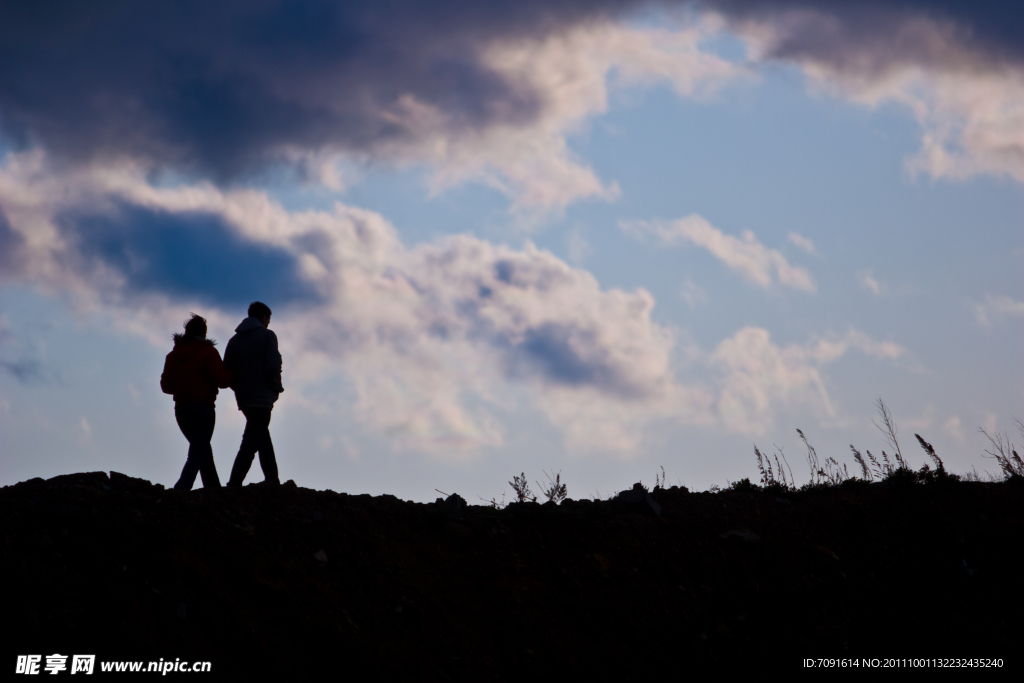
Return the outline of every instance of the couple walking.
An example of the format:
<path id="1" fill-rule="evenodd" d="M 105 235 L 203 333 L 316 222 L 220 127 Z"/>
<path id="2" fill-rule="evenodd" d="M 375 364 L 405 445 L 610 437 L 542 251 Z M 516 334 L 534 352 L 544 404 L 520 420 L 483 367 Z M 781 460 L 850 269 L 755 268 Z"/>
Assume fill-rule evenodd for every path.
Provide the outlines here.
<path id="1" fill-rule="evenodd" d="M 161 381 L 162 392 L 174 395 L 176 420 L 189 445 L 187 460 L 174 489 L 190 491 L 199 473 L 205 488 L 216 488 L 221 486 L 214 461 L 211 443 L 215 422 L 215 401 L 219 388 L 233 388 L 238 407 L 247 418 L 240 447 L 227 486 L 241 486 L 257 452 L 266 483 L 279 484 L 277 465 L 269 430 L 272 408 L 283 388 L 281 382 L 282 361 L 275 333 L 268 329 L 271 317 L 271 308 L 260 302 L 253 302 L 248 308 L 248 316 L 236 329 L 225 350 L 223 361 L 215 347 L 216 342 L 206 338 L 207 324 L 205 319 L 195 314 L 185 324 L 185 334 L 173 334 L 174 349 L 167 355 Z"/>

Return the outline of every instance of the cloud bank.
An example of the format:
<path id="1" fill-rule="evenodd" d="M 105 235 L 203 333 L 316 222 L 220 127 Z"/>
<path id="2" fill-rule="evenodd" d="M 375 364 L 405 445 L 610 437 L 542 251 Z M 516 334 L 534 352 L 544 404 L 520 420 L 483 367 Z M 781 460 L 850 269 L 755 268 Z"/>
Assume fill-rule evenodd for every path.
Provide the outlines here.
<path id="1" fill-rule="evenodd" d="M 356 388 L 355 412 L 365 423 L 417 449 L 463 451 L 499 444 L 503 437 L 494 410 L 513 409 L 500 387 L 518 387 L 530 406 L 566 426 L 568 441 L 578 447 L 628 450 L 636 445 L 645 422 L 660 414 L 699 421 L 711 402 L 700 390 L 684 388 L 674 379 L 673 332 L 651 321 L 653 298 L 645 291 L 602 290 L 593 276 L 531 245 L 518 250 L 462 235 L 408 249 L 393 227 L 378 214 L 339 204 L 330 212 L 288 212 L 258 190 L 222 191 L 211 185 L 153 188 L 137 172 L 52 171 L 37 151 L 12 159 L 0 174 L 0 204 L 8 217 L 8 240 L 23 242 L 23 258 L 2 272 L 50 291 L 72 293 L 81 306 L 114 311 L 124 326 L 162 345 L 167 337 L 166 321 L 182 319 L 198 305 L 214 324 L 233 327 L 251 299 L 260 297 L 273 307 L 283 345 L 290 349 L 289 380 L 310 386 L 332 371 L 341 371 Z"/>
<path id="2" fill-rule="evenodd" d="M 0 204 L 7 218 L 7 239 L 21 244 L 18 264 L 5 266 L 2 275 L 50 291 L 71 294 L 80 307 L 109 311 L 122 328 L 165 346 L 169 320 L 183 320 L 189 310 L 201 310 L 215 329 L 232 328 L 255 296 L 271 304 L 286 360 L 287 397 L 314 411 L 346 410 L 399 446 L 448 457 L 478 453 L 504 442 L 503 414 L 519 409 L 538 411 L 561 431 L 567 449 L 633 454 L 642 446 L 647 428 L 655 422 L 723 426 L 743 433 L 763 431 L 778 411 L 819 401 L 827 417 L 833 414 L 820 369 L 854 349 L 878 358 L 898 358 L 903 351 L 898 345 L 878 343 L 855 331 L 802 346 L 776 347 L 762 328 L 745 328 L 707 355 L 692 346 L 685 334 L 652 321 L 653 297 L 645 290 L 602 289 L 592 274 L 528 243 L 517 249 L 462 234 L 408 248 L 391 225 L 378 214 L 338 203 L 331 211 L 290 212 L 256 190 L 222 190 L 208 184 L 155 188 L 135 169 L 54 171 L 40 152 L 14 156 L 0 172 Z M 717 373 L 716 382 L 707 384 L 686 378 L 683 357 Z M 311 398 L 325 381 L 335 382 L 328 404 Z M 789 282 L 774 261 L 769 259 L 771 277 Z M 342 384 L 353 388 L 351 403 L 337 391 Z M 4 365 L 14 375 L 22 369 Z"/>
<path id="3" fill-rule="evenodd" d="M 250 177 L 282 164 L 338 188 L 337 161 L 391 165 L 423 164 L 433 169 L 430 186 L 436 191 L 467 179 L 487 183 L 510 195 L 518 208 L 547 210 L 587 197 L 614 198 L 616 186 L 602 181 L 570 151 L 565 138 L 591 116 L 606 111 L 609 77 L 620 84 L 666 81 L 682 96 L 697 96 L 735 78 L 743 70 L 699 48 L 706 32 L 698 27 L 671 31 L 626 26 L 615 19 L 636 3 L 612 1 L 584 2 L 311 2 L 262 1 L 209 4 L 185 2 L 161 6 L 106 1 L 86 8 L 70 2 L 44 8 L 6 4 L 0 11 L 0 62 L 19 67 L 0 70 L 0 131 L 17 145 L 43 147 L 52 158 L 75 164 L 133 163 L 224 183 Z"/>
<path id="4" fill-rule="evenodd" d="M 646 291 L 602 290 L 592 275 L 530 245 L 517 250 L 464 235 L 410 249 L 381 215 L 340 204 L 328 212 L 287 212 L 260 191 L 238 189 L 284 167 L 338 189 L 337 163 L 425 166 L 434 192 L 465 181 L 484 182 L 509 195 L 516 210 L 553 210 L 585 198 L 614 199 L 619 189 L 572 153 L 567 137 L 607 110 L 610 88 L 656 82 L 670 85 L 680 96 L 700 98 L 770 62 L 796 64 L 816 88 L 869 107 L 895 103 L 910 110 L 923 128 L 921 151 L 907 163 L 910 171 L 948 179 L 989 173 L 1024 181 L 1024 92 L 1019 7 L 1008 3 L 752 2 L 656 3 L 696 10 L 669 31 L 630 21 L 653 4 L 620 0 L 419 3 L 406 0 L 337 3 L 257 0 L 243 3 L 5 3 L 0 10 L 0 136 L 16 149 L 0 172 L 0 281 L 28 282 L 50 292 L 73 292 L 80 306 L 115 310 L 122 326 L 163 344 L 166 319 L 182 319 L 189 306 L 209 307 L 212 322 L 232 327 L 247 299 L 264 297 L 285 313 L 281 337 L 294 351 L 291 380 L 310 385 L 337 370 L 353 384 L 358 417 L 413 448 L 464 453 L 503 442 L 500 413 L 521 399 L 560 426 L 570 447 L 628 452 L 639 447 L 646 422 L 665 418 L 756 433 L 788 406 L 811 405 L 832 416 L 822 368 L 851 351 L 892 359 L 903 351 L 854 333 L 780 348 L 761 328 L 744 328 L 699 359 L 718 374 L 713 387 L 683 381 L 676 364 L 681 334 L 651 320 L 654 301 Z M 748 233 L 736 238 L 695 215 L 675 221 L 631 224 L 637 233 L 701 247 L 756 286 L 815 292 L 812 275 Z M 732 62 L 703 50 L 705 38 L 724 27 L 748 43 L 749 62 Z M 1018 302 L 993 299 L 975 309 L 980 322 L 1017 314 Z M 692 282 L 682 292 L 692 307 L 708 299 Z M 4 374 L 26 376 L 27 368 L 4 359 Z M 794 233 L 789 241 L 811 254 L 814 244 Z M 149 182 L 163 176 L 181 184 L 169 188 Z"/>
<path id="5" fill-rule="evenodd" d="M 607 109 L 608 86 L 667 82 L 683 97 L 699 97 L 737 79 L 759 62 L 782 61 L 799 65 L 816 86 L 868 107 L 893 102 L 908 107 L 923 128 L 922 149 L 908 163 L 911 171 L 955 179 L 988 172 L 1024 181 L 1024 85 L 1019 31 L 1023 11 L 1012 3 L 925 2 L 867 3 L 779 1 L 640 2 L 627 0 L 422 3 L 409 0 L 292 3 L 276 0 L 209 4 L 187 1 L 165 4 L 119 2 L 26 4 L 5 3 L 0 14 L 0 96 L 0 134 L 19 149 L 44 148 L 52 159 L 76 165 L 133 163 L 225 185 L 283 166 L 339 189 L 338 162 L 429 167 L 434 192 L 467 180 L 487 183 L 510 195 L 517 210 L 551 210 L 585 198 L 614 198 L 615 182 L 601 179 L 569 150 L 567 136 Z M 751 51 L 750 65 L 730 62 L 702 49 L 704 39 L 722 27 L 742 37 Z M 630 20 L 653 8 L 689 8 L 675 30 L 652 29 Z"/>

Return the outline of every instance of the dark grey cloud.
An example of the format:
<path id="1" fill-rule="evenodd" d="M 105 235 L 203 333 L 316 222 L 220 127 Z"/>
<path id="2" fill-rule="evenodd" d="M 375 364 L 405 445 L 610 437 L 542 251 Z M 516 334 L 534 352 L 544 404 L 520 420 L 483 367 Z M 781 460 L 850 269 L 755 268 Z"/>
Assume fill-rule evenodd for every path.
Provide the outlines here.
<path id="1" fill-rule="evenodd" d="M 62 257 L 66 265 L 88 280 L 102 269 L 110 269 L 124 278 L 123 296 L 160 292 L 174 298 L 196 301 L 226 309 L 243 309 L 253 300 L 263 300 L 272 306 L 319 302 L 317 291 L 300 276 L 295 256 L 284 249 L 244 238 L 218 214 L 202 212 L 172 212 L 123 203 L 110 212 L 65 212 L 55 220 L 62 233 L 75 247 Z"/>
<path id="2" fill-rule="evenodd" d="M 494 37 L 541 33 L 635 3 L 625 0 L 594 0 L 553 3 L 536 0 L 504 2 L 381 0 L 283 2 L 279 0 L 153 3 L 114 1 L 84 3 L 64 2 L 0 4 L 0 125 L 8 137 L 23 145 L 41 144 L 67 160 L 127 156 L 229 178 L 278 157 L 287 148 L 312 151 L 328 148 L 359 151 L 400 140 L 411 133 L 381 114 L 405 94 L 448 112 L 453 125 L 471 128 L 533 119 L 542 105 L 535 96 L 480 63 L 480 48 Z"/>
<path id="3" fill-rule="evenodd" d="M 475 343 L 493 349 L 500 356 L 503 371 L 508 378 L 539 380 L 547 385 L 575 389 L 591 388 L 605 395 L 628 400 L 649 397 L 655 390 L 643 372 L 638 373 L 628 353 L 622 353 L 606 332 L 616 325 L 635 325 L 635 320 L 619 318 L 610 311 L 606 319 L 595 319 L 586 315 L 574 318 L 566 311 L 566 320 L 538 320 L 531 324 L 522 324 L 532 316 L 530 311 L 550 294 L 561 297 L 568 291 L 578 291 L 581 305 L 586 296 L 578 276 L 559 267 L 548 259 L 517 254 L 479 265 L 487 275 L 464 283 L 452 309 L 455 318 L 442 317 L 424 322 L 424 331 L 431 338 L 445 342 L 462 334 Z M 443 297 L 431 292 L 440 284 L 432 279 L 445 276 L 438 272 L 420 273 L 422 282 L 410 276 L 410 283 L 435 310 L 447 310 Z M 418 330 L 403 344 L 400 335 L 391 334 L 386 340 L 391 348 L 401 353 L 415 350 L 420 336 Z M 448 255 L 454 257 L 455 246 Z"/>
<path id="4" fill-rule="evenodd" d="M 593 387 L 605 393 L 623 398 L 640 398 L 647 394 L 646 387 L 639 386 L 627 368 L 615 363 L 597 335 L 597 330 L 582 328 L 576 325 L 548 322 L 526 330 L 521 342 L 508 350 L 514 374 L 518 374 L 524 368 L 542 377 L 545 381 L 569 387 Z"/>
<path id="5" fill-rule="evenodd" d="M 752 20 L 782 26 L 784 37 L 774 48 L 771 56 L 783 59 L 812 59 L 850 70 L 881 70 L 896 62 L 966 68 L 987 68 L 1009 64 L 1020 67 L 1024 58 L 1024 3 L 1007 0 L 902 0 L 895 2 L 880 0 L 710 0 L 700 3 L 736 20 Z M 798 13 L 819 15 L 819 21 L 798 18 Z"/>
<path id="6" fill-rule="evenodd" d="M 505 376 L 514 379 L 538 379 L 547 384 L 569 388 L 593 388 L 606 395 L 627 399 L 642 398 L 650 394 L 650 388 L 634 377 L 631 368 L 614 359 L 606 343 L 601 341 L 598 328 L 577 323 L 544 322 L 516 333 L 507 329 L 496 329 L 493 324 L 469 312 L 471 307 L 463 306 L 460 311 L 473 326 L 468 336 L 492 347 L 501 354 Z"/>
<path id="7" fill-rule="evenodd" d="M 387 144 L 404 142 L 416 134 L 383 113 L 407 94 L 444 112 L 448 126 L 462 130 L 482 129 L 495 124 L 529 124 L 545 107 L 544 96 L 489 69 L 480 59 L 482 48 L 495 39 L 537 35 L 655 4 L 641 0 L 446 0 L 438 3 L 413 0 L 284 1 L 278 0 L 143 2 L 108 0 L 87 3 L 68 1 L 0 3 L 0 132 L 20 146 L 41 145 L 58 158 L 73 161 L 127 157 L 220 180 L 231 179 L 279 159 L 288 151 L 313 152 L 325 150 L 372 153 Z M 776 18 L 793 9 L 812 8 L 841 19 L 840 30 L 798 32 L 777 48 L 780 57 L 822 53 L 839 59 L 856 44 L 894 50 L 901 44 L 892 40 L 896 18 L 924 15 L 941 18 L 968 42 L 993 55 L 1020 60 L 1022 3 L 905 0 L 897 4 L 879 2 L 713 0 L 703 3 L 736 18 Z M 910 36 L 908 51 L 937 50 Z"/>

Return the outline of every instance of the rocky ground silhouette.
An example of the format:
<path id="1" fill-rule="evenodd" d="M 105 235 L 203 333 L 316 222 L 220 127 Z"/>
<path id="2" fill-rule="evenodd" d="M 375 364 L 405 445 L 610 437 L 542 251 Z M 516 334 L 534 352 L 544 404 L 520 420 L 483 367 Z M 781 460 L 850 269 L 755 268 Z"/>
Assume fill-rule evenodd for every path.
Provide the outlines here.
<path id="1" fill-rule="evenodd" d="M 386 678 L 441 680 L 506 680 L 559 671 L 648 680 L 654 671 L 797 671 L 805 658 L 1002 658 L 1004 669 L 1015 667 L 1021 632 L 1024 487 L 1018 482 L 848 483 L 793 492 L 743 484 L 714 494 L 656 488 L 637 502 L 567 500 L 560 504 L 514 503 L 503 509 L 466 505 L 458 496 L 432 504 L 308 489 L 289 484 L 181 493 L 118 473 L 92 472 L 27 481 L 0 489 L 3 542 L 2 580 L 8 591 L 2 610 L 9 666 L 17 654 L 92 653 L 102 660 L 209 659 L 216 674 L 371 671 Z"/>

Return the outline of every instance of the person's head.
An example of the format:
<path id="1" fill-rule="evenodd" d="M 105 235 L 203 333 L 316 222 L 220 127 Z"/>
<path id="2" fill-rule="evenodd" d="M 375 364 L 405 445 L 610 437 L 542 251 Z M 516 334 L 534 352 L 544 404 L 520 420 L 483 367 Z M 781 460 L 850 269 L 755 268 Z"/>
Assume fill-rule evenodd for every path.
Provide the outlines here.
<path id="1" fill-rule="evenodd" d="M 266 326 L 268 325 L 271 317 L 271 309 L 266 304 L 256 301 L 251 303 L 248 309 L 248 316 L 259 320 Z"/>
<path id="2" fill-rule="evenodd" d="M 207 322 L 205 318 L 193 313 L 191 318 L 184 323 L 185 336 L 201 339 L 205 339 L 207 332 Z"/>

